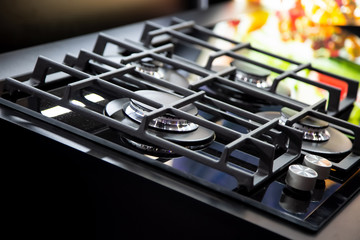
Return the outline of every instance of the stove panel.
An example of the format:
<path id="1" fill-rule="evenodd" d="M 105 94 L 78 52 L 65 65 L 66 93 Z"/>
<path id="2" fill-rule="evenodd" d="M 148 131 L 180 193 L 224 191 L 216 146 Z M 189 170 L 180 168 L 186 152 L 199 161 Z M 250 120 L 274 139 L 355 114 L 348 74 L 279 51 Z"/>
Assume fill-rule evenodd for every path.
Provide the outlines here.
<path id="1" fill-rule="evenodd" d="M 146 24 L 140 42 L 120 40 L 104 34 L 99 35 L 92 52 L 83 50 L 77 56 L 67 55 L 62 64 L 43 57 L 39 57 L 33 72 L 19 77 L 11 77 L 1 80 L 1 104 L 100 144 L 133 157 L 138 161 L 146 160 L 162 170 L 195 182 L 244 203 L 311 230 L 319 230 L 359 189 L 359 140 L 360 128 L 339 118 L 351 105 L 355 98 L 353 89 L 358 86 L 355 81 L 324 72 L 311 66 L 282 58 L 295 66 L 292 70 L 281 70 L 261 63 L 240 54 L 238 50 L 247 49 L 278 57 L 255 48 L 247 43 L 239 43 L 214 34 L 211 30 L 197 25 L 192 21 L 173 20 L 172 25 L 164 27 L 150 22 Z M 350 145 L 340 154 L 314 152 L 329 159 L 333 166 L 329 178 L 317 180 L 313 190 L 307 191 L 295 189 L 287 183 L 289 166 L 302 163 L 306 155 L 315 153 L 303 146 L 316 144 L 304 138 L 304 131 L 310 128 L 309 122 L 316 123 L 315 129 L 326 128 L 331 136 L 338 135 L 347 139 Z M 329 102 L 324 99 L 310 105 L 276 92 L 277 86 L 285 78 L 290 78 L 325 89 L 329 92 Z M 348 94 L 341 102 L 339 89 L 303 77 L 297 74 L 305 69 L 319 72 L 338 79 L 348 84 Z M 269 75 L 269 71 L 277 74 L 271 86 L 262 87 L 253 81 Z M 216 59 L 225 56 L 233 60 L 229 66 L 218 69 L 212 66 Z M 232 46 L 222 50 L 209 43 L 209 39 L 218 38 Z M 211 50 L 205 65 L 198 64 L 196 60 L 205 48 Z M 189 58 L 184 59 L 190 44 L 194 50 Z M 273 118 L 260 113 L 265 111 L 272 113 Z M 243 74 L 239 78 L 239 68 Z"/>

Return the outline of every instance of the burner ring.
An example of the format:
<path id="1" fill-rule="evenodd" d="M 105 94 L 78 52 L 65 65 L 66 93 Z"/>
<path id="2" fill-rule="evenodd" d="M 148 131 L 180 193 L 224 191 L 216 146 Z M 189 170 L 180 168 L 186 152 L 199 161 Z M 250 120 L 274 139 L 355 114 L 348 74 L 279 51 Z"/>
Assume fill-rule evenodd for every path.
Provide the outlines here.
<path id="1" fill-rule="evenodd" d="M 323 126 L 320 131 L 323 131 L 330 136 L 328 140 L 324 141 L 317 141 L 305 139 L 302 143 L 302 148 L 303 150 L 316 155 L 320 155 L 326 157 L 333 160 L 338 159 L 347 154 L 351 151 L 353 145 L 350 139 L 344 134 L 338 130 L 332 127 L 328 126 L 327 122 L 321 120 L 323 124 L 325 122 L 328 127 Z M 283 120 L 285 118 L 282 113 L 273 111 L 267 111 L 263 112 L 256 113 L 265 118 L 270 119 L 279 118 L 280 124 L 284 124 Z M 295 127 L 295 125 L 292 126 Z"/>
<path id="2" fill-rule="evenodd" d="M 138 62 L 137 62 L 134 64 L 139 72 L 142 72 L 160 79 L 164 79 L 165 74 L 163 68 L 163 63 L 160 62 L 148 57 L 140 59 Z"/>
<path id="3" fill-rule="evenodd" d="M 267 81 L 267 78 L 258 77 L 253 75 L 247 74 L 243 72 L 239 71 L 237 71 L 236 76 L 236 81 L 243 81 L 254 85 L 259 88 L 266 89 L 270 88 L 271 84 Z"/>
<path id="4" fill-rule="evenodd" d="M 303 139 L 309 141 L 317 142 L 321 142 L 328 141 L 329 140 L 331 136 L 330 132 L 326 129 L 309 127 L 302 124 L 296 123 L 292 126 L 297 129 L 303 131 L 304 135 L 303 134 Z"/>
<path id="5" fill-rule="evenodd" d="M 198 127 L 198 125 L 189 121 L 185 119 L 182 119 L 171 114 L 166 114 L 153 119 L 150 121 L 149 126 L 160 130 L 175 132 L 187 132 L 196 130 Z M 124 111 L 127 116 L 136 122 L 140 123 L 147 113 L 154 109 L 153 107 L 139 101 L 131 99 L 128 104 L 124 105 Z M 136 92 L 143 96 L 153 100 L 157 102 L 170 103 L 175 102 L 181 99 L 180 97 L 164 92 L 155 91 L 147 90 L 140 90 Z M 180 108 L 180 109 L 194 116 L 198 114 L 198 110 L 194 104 L 188 104 Z"/>
<path id="6" fill-rule="evenodd" d="M 146 130 L 147 133 L 164 139 L 182 146 L 189 149 L 196 150 L 201 149 L 211 144 L 215 138 L 215 132 L 202 126 L 197 126 L 196 130 L 181 132 L 167 131 L 151 127 Z M 123 124 L 131 127 L 135 129 L 139 128 L 140 123 L 132 119 L 126 114 L 124 109 L 126 109 L 130 103 L 130 98 L 121 98 L 109 102 L 104 109 L 104 114 L 118 121 Z M 151 143 L 145 142 L 133 135 L 133 136 L 119 132 L 120 137 L 122 141 L 127 143 L 140 151 L 161 156 L 176 155 L 170 150 L 155 146 Z M 136 91 L 140 94 L 155 97 L 161 97 L 162 92 L 147 90 Z M 190 104 L 181 108 L 184 111 L 188 110 L 194 114 L 194 108 Z M 146 109 L 151 108 L 148 105 Z"/>
<path id="7" fill-rule="evenodd" d="M 237 68 L 236 81 L 242 81 L 247 82 L 256 86 L 256 87 L 265 89 L 270 88 L 271 84 L 270 82 L 269 84 L 269 78 L 271 73 L 272 72 L 268 70 L 260 67 L 256 65 L 243 61 L 236 60 L 230 63 Z"/>
<path id="8" fill-rule="evenodd" d="M 129 66 L 135 66 L 135 69 L 139 72 L 144 73 L 151 76 L 156 78 L 159 79 L 165 80 L 175 85 L 187 88 L 189 87 L 189 82 L 187 78 L 179 72 L 173 67 L 162 62 L 154 59 L 150 57 L 146 57 L 141 59 L 127 64 Z M 158 87 L 163 89 L 167 89 L 166 88 L 159 85 L 155 85 Z"/>
<path id="9" fill-rule="evenodd" d="M 196 130 L 198 127 L 198 125 L 194 123 L 187 121 L 188 120 L 178 118 L 169 114 L 166 114 L 166 115 L 155 118 L 150 121 L 149 126 L 150 126 L 157 129 L 168 131 L 177 132 L 187 132 Z M 131 99 L 129 103 L 124 109 L 124 111 L 126 115 L 135 121 L 139 123 L 141 123 L 141 122 L 145 115 L 146 110 L 136 104 L 135 104 Z"/>
<path id="10" fill-rule="evenodd" d="M 327 141 L 330 139 L 331 135 L 329 131 L 327 130 L 329 126 L 328 122 L 324 121 L 320 119 L 309 116 L 306 116 L 296 123 L 294 123 L 293 127 L 304 132 L 303 139 L 305 140 L 315 142 L 322 142 Z M 280 121 L 284 123 L 293 113 L 292 109 L 283 108 L 281 112 L 281 116 Z"/>

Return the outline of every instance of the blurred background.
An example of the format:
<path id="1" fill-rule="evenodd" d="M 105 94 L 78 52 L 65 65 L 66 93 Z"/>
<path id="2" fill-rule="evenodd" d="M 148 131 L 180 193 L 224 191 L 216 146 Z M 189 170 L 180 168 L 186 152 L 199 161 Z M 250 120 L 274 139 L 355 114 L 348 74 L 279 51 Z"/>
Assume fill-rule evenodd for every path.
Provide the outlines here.
<path id="1" fill-rule="evenodd" d="M 90 33 L 152 18 L 163 16 L 198 7 L 201 1 L 189 0 L 84 0 L 0 0 L 0 31 L 1 35 L 0 46 L 0 52 L 4 52 L 39 44 L 67 38 L 83 34 Z M 210 5 L 221 1 L 219 0 L 209 0 Z"/>
<path id="2" fill-rule="evenodd" d="M 36 45 L 96 32 L 175 13 L 192 9 L 198 9 L 205 5 L 212 5 L 222 2 L 232 2 L 239 6 L 239 14 L 234 18 L 225 20 L 212 26 L 214 31 L 229 38 L 242 42 L 249 42 L 254 46 L 269 52 L 302 62 L 311 62 L 314 67 L 360 81 L 360 0 L 234 0 L 230 1 L 218 0 L 75 0 L 0 0 L 0 53 L 6 52 Z M 341 89 L 342 99 L 347 95 L 347 89 L 342 84 L 322 76 L 314 76 L 304 73 L 313 80 L 330 83 Z M 358 98 L 350 120 L 355 124 L 360 124 L 360 88 Z M 255 55 L 254 58 L 270 65 L 285 69 L 290 67 L 282 62 L 278 62 Z M 308 99 L 310 95 L 319 98 L 325 97 L 326 93 L 316 92 L 312 94 L 301 94 L 304 98 Z"/>

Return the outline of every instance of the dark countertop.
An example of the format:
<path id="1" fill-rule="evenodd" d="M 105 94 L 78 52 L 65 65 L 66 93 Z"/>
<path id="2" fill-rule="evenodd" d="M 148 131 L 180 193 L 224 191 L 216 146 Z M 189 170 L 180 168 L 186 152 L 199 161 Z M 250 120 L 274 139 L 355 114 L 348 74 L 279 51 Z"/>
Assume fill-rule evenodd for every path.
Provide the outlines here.
<path id="1" fill-rule="evenodd" d="M 19 67 L 25 72 L 29 72 L 33 70 L 38 56 L 41 55 L 56 61 L 62 62 L 65 55 L 69 53 L 76 55 L 80 49 L 92 50 L 99 32 L 97 32 L 75 37 L 30 47 L 0 54 L 0 79 L 19 74 Z M 177 17 L 186 20 L 195 20 L 197 24 L 203 25 L 204 24 L 213 24 L 229 16 L 236 14 L 238 10 L 232 7 L 233 3 L 228 3 L 224 4 L 217 4 L 216 6 L 204 11 L 200 12 L 196 10 L 192 10 L 169 16 L 152 19 L 150 20 L 159 23 L 169 24 L 171 17 Z M 103 30 L 102 32 L 114 37 L 121 39 L 126 39 L 139 40 L 144 24 L 143 22 L 139 22 L 115 28 Z"/>

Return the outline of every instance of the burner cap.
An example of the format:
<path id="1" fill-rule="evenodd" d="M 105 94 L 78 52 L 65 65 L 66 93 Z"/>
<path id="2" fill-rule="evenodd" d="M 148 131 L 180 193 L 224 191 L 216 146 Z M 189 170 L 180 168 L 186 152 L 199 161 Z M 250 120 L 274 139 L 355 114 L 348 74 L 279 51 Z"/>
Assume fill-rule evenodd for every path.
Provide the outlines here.
<path id="1" fill-rule="evenodd" d="M 248 63 L 244 61 L 235 60 L 230 64 L 237 68 L 237 72 L 236 76 L 238 81 L 243 81 L 248 82 L 255 85 L 260 88 L 268 88 L 272 85 L 268 82 L 268 77 L 270 76 L 271 72 L 268 70 L 257 66 L 253 64 Z"/>
<path id="2" fill-rule="evenodd" d="M 211 130 L 190 122 L 185 119 L 181 119 L 173 115 L 167 114 L 154 119 L 150 123 L 150 128 L 146 131 L 149 133 L 178 144 L 190 149 L 201 149 L 211 144 L 215 137 L 215 133 Z M 121 98 L 109 102 L 105 108 L 105 114 L 119 121 L 124 124 L 137 129 L 139 125 L 146 113 L 154 109 L 154 108 L 139 101 L 127 98 Z M 128 143 L 140 150 L 149 153 L 162 155 L 167 154 L 172 155 L 172 150 L 162 149 L 138 139 L 134 136 L 125 135 L 120 133 L 121 137 Z M 168 103 L 172 103 L 182 98 L 175 95 L 168 93 L 150 90 L 141 90 L 136 92 L 141 95 L 154 101 Z M 194 115 L 198 114 L 197 108 L 193 104 L 189 104 L 179 109 Z"/>
<path id="3" fill-rule="evenodd" d="M 306 119 L 307 117 L 304 119 L 300 120 L 300 122 L 293 125 L 293 127 L 298 129 L 304 131 L 302 149 L 307 152 L 323 156 L 327 156 L 331 159 L 338 158 L 350 152 L 352 148 L 352 143 L 348 137 L 344 134 L 336 129 L 329 126 L 327 122 L 315 118 L 311 120 Z M 256 113 L 259 115 L 269 119 L 279 118 L 280 123 L 284 124 L 284 111 L 288 113 L 286 108 L 281 112 L 262 112 Z M 317 123 L 316 127 L 319 127 L 313 132 L 309 131 L 308 125 L 313 131 L 314 123 Z M 305 132 L 307 130 L 310 132 Z"/>

